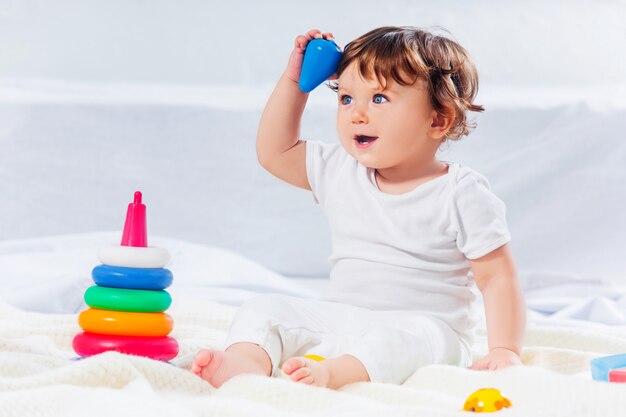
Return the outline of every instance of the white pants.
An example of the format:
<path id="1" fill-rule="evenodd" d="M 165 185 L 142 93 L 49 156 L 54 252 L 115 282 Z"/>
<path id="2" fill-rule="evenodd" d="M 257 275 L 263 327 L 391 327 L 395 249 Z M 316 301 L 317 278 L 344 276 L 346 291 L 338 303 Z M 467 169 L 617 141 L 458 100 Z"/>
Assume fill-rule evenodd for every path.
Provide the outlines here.
<path id="1" fill-rule="evenodd" d="M 314 354 L 328 358 L 332 358 L 347 354 L 356 357 L 365 367 L 372 382 L 403 383 L 417 368 L 430 364 L 446 364 L 467 366 L 472 362 L 469 347 L 444 322 L 428 316 L 407 311 L 376 311 L 339 303 L 304 299 L 281 295 L 263 295 L 254 298 L 243 304 L 238 311 L 231 326 L 225 347 L 236 343 L 247 342 L 257 344 L 267 352 L 272 364 L 272 374 L 276 373 L 285 360 L 292 357 Z"/>

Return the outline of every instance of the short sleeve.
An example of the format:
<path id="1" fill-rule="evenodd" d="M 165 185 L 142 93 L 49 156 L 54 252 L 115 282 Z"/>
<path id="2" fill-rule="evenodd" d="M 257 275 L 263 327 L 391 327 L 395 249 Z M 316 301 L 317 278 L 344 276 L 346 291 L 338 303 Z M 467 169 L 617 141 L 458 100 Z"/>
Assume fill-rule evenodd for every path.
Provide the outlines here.
<path id="1" fill-rule="evenodd" d="M 340 171 L 347 161 L 349 157 L 340 144 L 328 144 L 316 141 L 306 141 L 306 164 L 307 178 L 315 200 L 319 205 L 324 206 L 328 190 L 332 187 L 332 183 L 336 181 Z"/>
<path id="2" fill-rule="evenodd" d="M 504 202 L 497 197 L 490 189 L 488 181 L 479 174 L 473 172 L 464 176 L 458 183 L 453 196 L 453 223 L 456 227 L 457 237 L 457 248 L 469 259 L 477 259 L 508 243 L 511 239 L 506 219 L 506 208 Z"/>

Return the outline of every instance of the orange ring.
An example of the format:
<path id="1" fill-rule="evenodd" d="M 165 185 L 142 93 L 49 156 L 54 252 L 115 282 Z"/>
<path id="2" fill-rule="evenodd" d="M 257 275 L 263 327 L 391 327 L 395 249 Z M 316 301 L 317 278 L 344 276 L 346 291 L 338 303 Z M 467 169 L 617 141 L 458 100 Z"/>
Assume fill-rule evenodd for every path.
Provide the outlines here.
<path id="1" fill-rule="evenodd" d="M 136 336 L 166 336 L 173 330 L 173 320 L 167 313 L 149 313 L 117 311 L 90 308 L 80 313 L 78 318 L 78 322 L 80 326 L 84 331 L 93 333 L 113 335 Z"/>

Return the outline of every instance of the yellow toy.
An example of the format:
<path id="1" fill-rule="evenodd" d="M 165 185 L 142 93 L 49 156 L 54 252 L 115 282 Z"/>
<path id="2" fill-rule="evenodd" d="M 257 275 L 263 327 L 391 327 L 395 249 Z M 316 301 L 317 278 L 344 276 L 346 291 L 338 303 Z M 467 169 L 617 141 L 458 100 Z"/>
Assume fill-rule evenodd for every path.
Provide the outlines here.
<path id="1" fill-rule="evenodd" d="M 313 354 L 308 354 L 303 357 L 305 358 L 320 362 L 324 360 L 325 360 L 325 358 L 321 356 Z"/>
<path id="2" fill-rule="evenodd" d="M 484 388 L 476 391 L 469 396 L 466 401 L 463 408 L 464 411 L 479 412 L 493 412 L 501 410 L 503 408 L 507 408 L 511 406 L 510 400 L 503 396 L 500 391 L 494 388 Z"/>

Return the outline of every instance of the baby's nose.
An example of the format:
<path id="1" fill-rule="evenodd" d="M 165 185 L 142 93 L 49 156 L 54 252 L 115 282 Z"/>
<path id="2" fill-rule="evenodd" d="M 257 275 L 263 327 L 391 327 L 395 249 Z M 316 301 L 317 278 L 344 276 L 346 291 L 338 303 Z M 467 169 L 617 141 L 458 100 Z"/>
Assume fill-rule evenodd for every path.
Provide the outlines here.
<path id="1" fill-rule="evenodd" d="M 355 124 L 365 124 L 369 122 L 369 120 L 366 111 L 362 110 L 361 108 L 355 107 L 355 108 L 352 114 L 352 123 Z"/>

